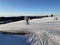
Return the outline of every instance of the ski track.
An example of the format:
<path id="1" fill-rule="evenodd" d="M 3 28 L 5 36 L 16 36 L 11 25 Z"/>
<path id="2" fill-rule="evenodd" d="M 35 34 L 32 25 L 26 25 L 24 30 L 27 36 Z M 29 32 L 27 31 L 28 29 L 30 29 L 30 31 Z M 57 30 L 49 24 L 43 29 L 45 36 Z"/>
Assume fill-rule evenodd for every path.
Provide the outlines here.
<path id="1" fill-rule="evenodd" d="M 60 42 L 58 38 L 57 40 L 57 37 L 60 38 L 59 36 L 51 34 L 46 31 L 36 31 L 38 32 L 33 32 L 28 39 L 28 42 L 32 43 L 30 44 L 33 45 L 60 45 Z M 39 34 L 39 32 L 40 32 L 40 33 Z"/>

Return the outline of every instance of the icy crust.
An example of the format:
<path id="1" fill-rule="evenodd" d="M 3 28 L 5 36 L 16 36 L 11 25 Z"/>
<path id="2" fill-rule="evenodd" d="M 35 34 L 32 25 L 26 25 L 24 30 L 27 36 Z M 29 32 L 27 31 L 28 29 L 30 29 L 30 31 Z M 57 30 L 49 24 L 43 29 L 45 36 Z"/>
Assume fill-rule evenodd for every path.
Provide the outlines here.
<path id="1" fill-rule="evenodd" d="M 51 34 L 46 31 L 36 31 L 38 32 L 34 32 L 30 34 L 28 40 L 26 40 L 32 44 L 30 45 L 60 45 L 60 36 Z"/>

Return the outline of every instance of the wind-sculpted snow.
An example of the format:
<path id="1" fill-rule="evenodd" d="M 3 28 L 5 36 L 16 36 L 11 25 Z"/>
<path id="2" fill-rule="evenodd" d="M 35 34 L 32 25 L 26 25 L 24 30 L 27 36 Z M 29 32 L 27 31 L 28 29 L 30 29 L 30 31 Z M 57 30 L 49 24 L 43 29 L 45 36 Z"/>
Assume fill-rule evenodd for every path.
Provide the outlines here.
<path id="1" fill-rule="evenodd" d="M 30 35 L 27 41 L 31 43 L 31 45 L 60 45 L 60 37 L 56 35 L 51 34 L 46 31 L 37 31 L 31 34 Z"/>

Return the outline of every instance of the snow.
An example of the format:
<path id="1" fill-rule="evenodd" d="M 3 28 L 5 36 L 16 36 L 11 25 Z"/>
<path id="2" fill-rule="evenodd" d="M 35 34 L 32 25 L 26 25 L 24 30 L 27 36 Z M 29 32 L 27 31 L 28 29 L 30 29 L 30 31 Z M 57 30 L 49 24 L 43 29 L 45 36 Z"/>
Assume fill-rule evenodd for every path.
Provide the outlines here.
<path id="1" fill-rule="evenodd" d="M 54 18 L 58 18 L 56 19 L 60 20 L 60 15 L 55 15 Z"/>
<path id="2" fill-rule="evenodd" d="M 32 32 L 30 34 L 26 34 L 25 37 L 28 39 L 26 41 L 30 43 L 32 44 L 30 45 L 60 45 L 60 20 L 54 20 L 54 17 L 46 17 L 48 18 L 36 19 L 29 20 L 29 25 L 26 25 L 26 24 L 25 20 L 21 21 L 14 22 L 6 24 L 0 25 L 0 31 L 13 32 L 26 31 Z"/>

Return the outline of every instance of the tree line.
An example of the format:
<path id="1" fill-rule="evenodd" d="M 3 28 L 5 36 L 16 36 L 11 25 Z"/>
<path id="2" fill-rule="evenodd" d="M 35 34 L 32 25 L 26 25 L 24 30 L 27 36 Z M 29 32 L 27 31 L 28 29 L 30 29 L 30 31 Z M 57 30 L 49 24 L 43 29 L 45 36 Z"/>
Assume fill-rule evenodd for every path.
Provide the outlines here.
<path id="1" fill-rule="evenodd" d="M 30 19 L 35 19 L 40 18 L 40 19 L 44 17 L 50 17 L 47 15 L 45 16 L 21 16 L 9 17 L 0 17 L 0 24 L 5 24 L 6 23 L 13 22 L 17 21 L 24 20 L 25 17 L 28 17 Z"/>

